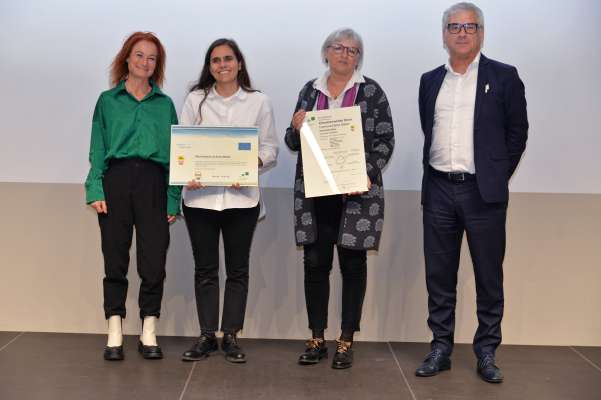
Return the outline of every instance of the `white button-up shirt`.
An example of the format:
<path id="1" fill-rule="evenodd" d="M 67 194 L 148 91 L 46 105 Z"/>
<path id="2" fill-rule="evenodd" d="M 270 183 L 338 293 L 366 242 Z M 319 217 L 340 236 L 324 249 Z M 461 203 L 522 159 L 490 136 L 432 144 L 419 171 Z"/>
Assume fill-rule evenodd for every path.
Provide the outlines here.
<path id="1" fill-rule="evenodd" d="M 320 79 L 314 80 L 313 87 L 326 95 L 328 99 L 328 109 L 336 109 L 341 107 L 345 94 L 347 90 L 357 83 L 363 83 L 366 82 L 364 78 L 356 69 L 353 74 L 347 83 L 345 87 L 337 98 L 333 98 L 328 89 L 327 81 L 330 74 L 329 68 Z M 317 107 L 317 102 L 315 102 L 314 109 L 318 108 Z"/>
<path id="2" fill-rule="evenodd" d="M 183 107 L 180 118 L 180 124 L 185 125 L 218 126 L 258 126 L 259 146 L 258 155 L 264 165 L 259 170 L 259 174 L 266 168 L 275 163 L 278 152 L 278 141 L 276 133 L 272 106 L 268 97 L 260 92 L 247 92 L 240 88 L 236 93 L 227 98 L 220 96 L 213 87 L 210 91 L 202 107 L 202 122 L 199 117 L 199 105 L 205 95 L 203 90 L 197 90 L 188 94 Z M 194 190 L 183 189 L 183 200 L 185 205 L 189 207 L 209 209 L 219 211 L 232 208 L 248 208 L 256 206 L 260 198 L 260 191 L 258 187 L 242 187 L 238 189 L 227 187 L 216 187 L 212 186 Z"/>
<path id="3" fill-rule="evenodd" d="M 462 75 L 454 71 L 448 61 L 445 67 L 447 71 L 438 95 L 435 106 L 432 143 L 430 149 L 430 165 L 437 170 L 447 172 L 462 172 L 475 173 L 473 131 L 475 102 L 480 52 Z"/>

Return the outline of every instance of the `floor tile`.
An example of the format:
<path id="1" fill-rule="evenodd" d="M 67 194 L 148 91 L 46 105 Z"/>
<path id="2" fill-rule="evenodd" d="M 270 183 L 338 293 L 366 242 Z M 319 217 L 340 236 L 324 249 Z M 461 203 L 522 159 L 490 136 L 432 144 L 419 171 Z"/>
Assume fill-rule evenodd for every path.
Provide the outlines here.
<path id="1" fill-rule="evenodd" d="M 430 378 L 419 378 L 414 375 L 414 370 L 422 361 L 429 349 L 428 344 L 394 343 L 392 345 L 402 367 L 408 371 L 408 380 L 418 399 L 443 399 L 447 400 L 462 399 L 486 399 L 521 400 L 525 399 L 566 400 L 599 400 L 601 391 L 601 379 L 598 372 L 582 361 L 579 356 L 567 347 L 535 346 L 501 346 L 497 352 L 497 365 L 501 368 L 506 380 L 501 384 L 490 384 L 482 381 L 477 375 L 475 369 L 476 360 L 470 345 L 456 345 L 452 358 L 452 369 Z"/>
<path id="2" fill-rule="evenodd" d="M 1 349 L 20 335 L 20 332 L 16 332 L 0 331 L 0 349 Z"/>
<path id="3" fill-rule="evenodd" d="M 106 339 L 105 335 L 26 333 L 0 353 L 0 399 L 104 399 L 115 399 L 125 396 L 129 399 L 177 399 L 182 391 L 191 366 L 183 363 L 179 360 L 184 342 L 181 338 L 163 338 L 159 339 L 166 356 L 164 360 L 144 360 L 137 352 L 138 337 L 126 337 L 124 342 L 125 360 L 120 362 L 103 361 L 102 352 Z"/>
<path id="4" fill-rule="evenodd" d="M 212 356 L 208 359 L 198 362 L 184 397 L 185 400 L 202 399 L 295 399 L 329 400 L 338 399 L 352 400 L 357 399 L 391 399 L 400 400 L 412 398 L 402 378 L 387 344 L 381 343 L 358 342 L 354 344 L 355 358 L 353 367 L 346 370 L 335 370 L 330 367 L 335 343 L 329 343 L 330 358 L 312 366 L 301 366 L 297 364 L 298 357 L 304 348 L 303 341 L 279 340 L 273 341 L 242 339 L 241 343 L 248 357 L 248 363 L 243 365 L 234 365 L 226 362 L 221 354 Z"/>
<path id="5" fill-rule="evenodd" d="M 601 347 L 572 347 L 577 351 L 586 358 L 594 364 L 597 368 L 601 370 Z"/>

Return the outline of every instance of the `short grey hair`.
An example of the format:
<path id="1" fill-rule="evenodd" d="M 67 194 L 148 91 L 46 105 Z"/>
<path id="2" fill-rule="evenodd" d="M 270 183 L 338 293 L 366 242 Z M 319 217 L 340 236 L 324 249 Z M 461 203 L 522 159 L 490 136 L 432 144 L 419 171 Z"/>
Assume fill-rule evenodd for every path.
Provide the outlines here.
<path id="1" fill-rule="evenodd" d="M 482 10 L 474 4 L 469 2 L 461 2 L 453 5 L 444 11 L 442 19 L 442 27 L 443 31 L 447 28 L 448 22 L 451 16 L 456 13 L 462 11 L 469 11 L 473 12 L 476 16 L 479 27 L 484 27 L 484 16 Z"/>
<path id="2" fill-rule="evenodd" d="M 362 65 L 364 52 L 363 43 L 361 36 L 351 28 L 341 28 L 334 31 L 328 35 L 323 44 L 321 49 L 321 53 L 322 61 L 327 65 L 326 53 L 328 48 L 333 44 L 343 38 L 352 40 L 356 42 L 359 50 L 359 56 L 358 54 L 356 69 L 359 70 Z"/>

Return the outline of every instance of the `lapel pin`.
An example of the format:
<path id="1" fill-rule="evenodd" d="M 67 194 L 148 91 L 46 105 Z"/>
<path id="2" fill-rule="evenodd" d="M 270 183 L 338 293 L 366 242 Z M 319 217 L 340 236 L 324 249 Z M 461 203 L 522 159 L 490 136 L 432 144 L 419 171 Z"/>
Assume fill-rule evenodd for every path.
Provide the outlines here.
<path id="1" fill-rule="evenodd" d="M 488 93 L 489 89 L 490 88 L 488 82 L 485 86 L 485 94 Z"/>

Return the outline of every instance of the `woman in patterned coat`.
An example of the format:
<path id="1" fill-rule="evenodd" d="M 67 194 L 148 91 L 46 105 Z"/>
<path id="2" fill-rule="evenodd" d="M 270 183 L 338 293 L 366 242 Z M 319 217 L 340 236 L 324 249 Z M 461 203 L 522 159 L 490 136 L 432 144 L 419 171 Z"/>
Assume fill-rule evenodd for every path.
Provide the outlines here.
<path id="1" fill-rule="evenodd" d="M 329 289 L 329 275 L 332 268 L 334 244 L 337 248 L 343 282 L 342 305 L 342 332 L 338 340 L 332 367 L 338 369 L 352 367 L 353 357 L 352 345 L 354 332 L 359 330 L 363 302 L 366 286 L 366 251 L 378 248 L 384 220 L 384 195 L 381 171 L 391 157 L 394 145 L 394 135 L 390 108 L 385 93 L 375 81 L 358 73 L 363 59 L 363 45 L 361 37 L 351 29 L 340 29 L 331 33 L 322 45 L 322 58 L 328 69 L 321 78 L 311 80 L 301 89 L 290 126 L 286 131 L 285 142 L 290 149 L 298 152 L 294 191 L 294 221 L 296 244 L 304 247 L 305 295 L 310 329 L 312 330 L 312 339 L 308 340 L 305 352 L 299 356 L 300 365 L 316 364 L 328 355 L 323 332 L 327 329 Z M 368 192 L 308 198 L 304 194 L 304 181 L 299 131 L 307 111 L 353 106 L 360 105 L 362 121 L 368 184 Z"/>

